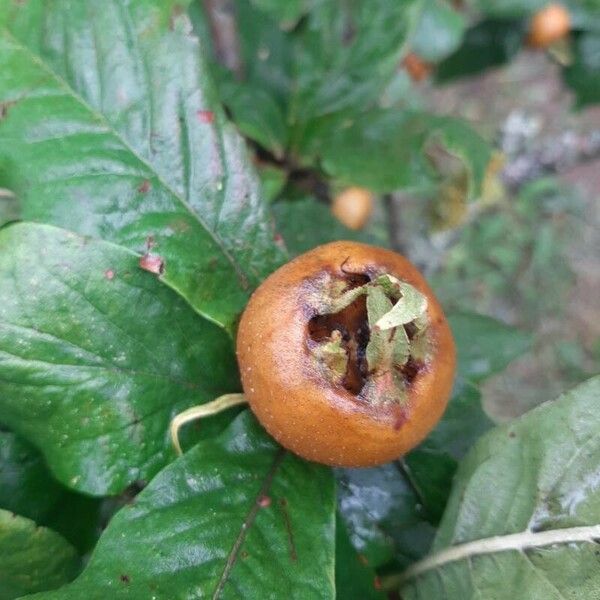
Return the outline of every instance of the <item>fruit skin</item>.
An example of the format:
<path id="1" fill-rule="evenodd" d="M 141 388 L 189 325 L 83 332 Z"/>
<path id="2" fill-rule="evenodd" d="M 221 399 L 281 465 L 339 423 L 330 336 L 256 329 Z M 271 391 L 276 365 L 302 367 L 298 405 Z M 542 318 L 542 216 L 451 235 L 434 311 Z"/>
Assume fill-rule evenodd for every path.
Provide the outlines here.
<path id="1" fill-rule="evenodd" d="M 237 353 L 244 391 L 254 413 L 269 433 L 285 447 L 306 459 L 333 466 L 362 467 L 381 464 L 402 455 L 418 444 L 436 424 L 443 414 L 452 388 L 456 359 L 453 338 L 442 309 L 422 276 L 407 259 L 391 251 L 359 243 L 342 241 L 320 246 L 289 262 L 267 278 L 252 296 L 240 322 L 237 339 Z M 363 273 L 374 268 L 382 270 L 412 285 L 428 297 L 428 313 L 433 344 L 432 359 L 411 385 L 407 405 L 403 412 L 398 405 L 370 405 L 342 387 L 332 384 L 315 365 L 307 344 L 307 322 L 317 313 L 307 302 L 315 277 L 327 271 L 339 277 L 352 273 Z"/>
<path id="2" fill-rule="evenodd" d="M 432 65 L 424 61 L 421 57 L 416 54 L 411 52 L 404 57 L 402 64 L 414 82 L 420 82 L 430 75 L 433 69 Z"/>
<path id="3" fill-rule="evenodd" d="M 349 187 L 344 190 L 334 198 L 331 208 L 333 215 L 341 222 L 350 229 L 357 230 L 362 229 L 369 219 L 373 210 L 373 197 L 370 191 L 364 188 L 358 187 Z"/>
<path id="4" fill-rule="evenodd" d="M 565 7 L 560 4 L 550 4 L 533 15 L 530 25 L 528 39 L 527 41 L 530 46 L 536 48 L 545 48 L 562 39 L 569 33 L 571 25 L 571 21 L 569 13 Z"/>

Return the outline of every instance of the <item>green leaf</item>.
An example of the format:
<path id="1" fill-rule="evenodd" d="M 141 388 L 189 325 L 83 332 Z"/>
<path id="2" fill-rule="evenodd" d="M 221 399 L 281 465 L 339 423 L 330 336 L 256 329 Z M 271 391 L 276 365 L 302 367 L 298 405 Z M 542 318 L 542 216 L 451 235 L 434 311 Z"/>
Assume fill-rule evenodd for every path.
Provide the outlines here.
<path id="1" fill-rule="evenodd" d="M 548 4 L 547 0 L 475 0 L 474 3 L 484 14 L 492 16 L 507 18 L 523 17 L 530 15 L 539 10 Z"/>
<path id="2" fill-rule="evenodd" d="M 383 90 L 396 71 L 405 43 L 417 16 L 420 0 L 406 0 L 402 2 L 390 2 L 386 0 L 359 0 L 349 3 L 318 1 L 294 30 L 287 33 L 282 31 L 279 20 L 281 14 L 269 11 L 276 18 L 269 18 L 266 12 L 254 9 L 248 0 L 238 0 L 236 4 L 238 25 L 245 77 L 241 84 L 266 89 L 284 107 L 285 121 L 293 132 L 292 147 L 298 148 L 306 126 L 316 118 L 343 110 L 362 111 L 368 105 L 378 101 Z M 277 2 L 278 11 L 299 11 L 298 2 Z M 259 0 L 262 7 L 276 4 L 271 0 Z"/>
<path id="3" fill-rule="evenodd" d="M 382 330 L 385 330 L 409 323 L 423 316 L 427 308 L 427 297 L 412 286 L 403 282 L 398 282 L 402 296 L 391 309 L 377 320 L 375 325 Z"/>
<path id="4" fill-rule="evenodd" d="M 465 18 L 458 12 L 452 8 L 446 0 L 425 0 L 424 5 L 411 38 L 411 50 L 424 60 L 436 63 L 456 50 L 461 43 L 463 34 L 466 28 Z"/>
<path id="5" fill-rule="evenodd" d="M 500 65 L 512 59 L 522 47 L 525 31 L 523 22 L 512 20 L 491 19 L 479 22 L 467 31 L 460 47 L 452 54 L 437 66 L 436 77 L 441 83 L 455 78 L 475 75 L 489 68 Z"/>
<path id="6" fill-rule="evenodd" d="M 0 430 L 0 508 L 11 511 L 38 522 L 42 522 L 55 506 L 62 493 L 63 489 L 52 477 L 40 453 L 27 442 L 12 432 Z"/>
<path id="7" fill-rule="evenodd" d="M 432 556 L 406 572 L 401 596 L 407 599 L 444 597 L 450 600 L 466 600 L 478 598 L 545 600 L 549 598 L 594 598 L 600 586 L 597 539 L 600 535 L 600 491 L 597 480 L 600 451 L 598 399 L 600 395 L 600 377 L 595 377 L 555 401 L 537 408 L 514 422 L 497 428 L 482 438 L 469 454 L 460 467 L 450 500 L 435 542 Z"/>
<path id="8" fill-rule="evenodd" d="M 70 492 L 53 478 L 40 452 L 20 437 L 9 431 L 0 431 L 0 508 L 17 513 L 57 532 L 84 554 L 95 544 L 100 533 L 101 511 L 101 500 Z"/>
<path id="9" fill-rule="evenodd" d="M 525 19 L 549 4 L 548 0 L 471 0 L 472 5 L 485 15 L 507 19 L 512 18 L 518 18 Z M 574 29 L 587 29 L 594 26 L 598 26 L 599 21 L 598 16 L 598 12 L 600 5 L 597 0 L 561 0 L 560 4 L 566 7 L 571 15 L 571 19 Z"/>
<path id="10" fill-rule="evenodd" d="M 387 192 L 402 188 L 417 190 L 430 190 L 439 177 L 425 154 L 429 146 L 439 144 L 448 152 L 461 160 L 469 176 L 469 197 L 479 193 L 490 157 L 490 147 L 477 133 L 461 120 L 424 113 L 394 109 L 383 109 L 368 112 L 353 119 L 338 117 L 323 121 L 313 129 L 303 152 L 320 157 L 322 166 L 330 176 L 346 184 L 358 185 L 380 192 Z"/>
<path id="11" fill-rule="evenodd" d="M 483 410 L 481 395 L 477 388 L 464 382 L 459 382 L 442 419 L 424 442 L 406 456 L 404 462 L 424 509 L 426 520 L 434 525 L 438 524 L 446 505 L 452 486 L 452 481 L 458 467 L 458 463 L 480 436 L 492 427 L 493 423 Z"/>
<path id="12" fill-rule="evenodd" d="M 276 200 L 286 185 L 287 175 L 285 171 L 277 167 L 267 164 L 260 165 L 258 173 L 260 177 L 264 196 L 266 201 L 270 203 Z"/>
<path id="13" fill-rule="evenodd" d="M 264 148 L 272 152 L 276 159 L 282 159 L 288 142 L 288 129 L 282 109 L 268 91 L 261 87 L 250 84 L 241 85 L 232 81 L 225 81 L 219 87 L 222 100 L 232 112 L 232 116 L 241 133 L 256 142 Z"/>
<path id="14" fill-rule="evenodd" d="M 330 209 L 327 205 L 308 197 L 295 200 L 285 200 L 274 203 L 273 208 L 277 229 L 281 234 L 289 251 L 293 255 L 299 255 L 319 245 L 338 240 L 351 240 L 380 245 L 387 245 L 386 234 L 382 231 L 356 231 L 348 229 L 332 216 Z"/>
<path id="15" fill-rule="evenodd" d="M 379 330 L 374 329 L 375 324 L 392 309 L 392 302 L 387 296 L 383 288 L 379 286 L 367 287 L 367 295 L 366 302 L 368 321 L 371 331 L 365 353 L 370 374 L 374 372 L 378 366 L 384 370 L 389 369 L 392 363 L 392 359 L 394 347 L 389 342 L 389 333 Z M 410 352 L 408 340 L 406 338 L 406 360 Z"/>
<path id="16" fill-rule="evenodd" d="M 362 557 L 374 568 L 387 564 L 394 558 L 396 551 L 395 539 L 420 522 L 422 518 L 419 506 L 419 499 L 413 488 L 396 463 L 390 463 L 376 468 L 358 469 L 337 469 L 339 511 L 348 529 L 353 546 Z"/>
<path id="17" fill-rule="evenodd" d="M 61 0 L 18 3 L 0 0 L 0 12 L 6 14 L 7 30 L 0 31 L 0 99 L 6 117 L 0 121 L 0 156 L 21 199 L 24 219 L 51 223 L 120 244 L 142 254 L 151 238 L 155 252 L 165 260 L 162 280 L 183 296 L 201 315 L 230 328 L 246 301 L 248 294 L 283 258 L 274 242 L 259 190 L 259 181 L 250 166 L 242 140 L 225 120 L 204 65 L 202 44 L 191 33 L 189 22 L 175 0 L 110 0 L 106 2 Z"/>
<path id="18" fill-rule="evenodd" d="M 0 413 L 4 422 L 41 450 L 55 476 L 65 485 L 90 494 L 101 495 L 117 493 L 136 480 L 152 476 L 173 456 L 167 431 L 171 417 L 187 407 L 213 399 L 236 385 L 236 368 L 230 340 L 220 328 L 199 317 L 183 300 L 138 266 L 138 258 L 129 251 L 106 242 L 95 241 L 46 225 L 16 224 L 0 230 Z"/>
<path id="19" fill-rule="evenodd" d="M 20 206 L 17 198 L 8 190 L 0 189 L 0 227 L 10 222 L 18 219 L 20 215 Z"/>
<path id="20" fill-rule="evenodd" d="M 406 41 L 416 19 L 419 2 L 412 0 L 393 2 L 386 0 L 359 0 L 351 3 L 321 2 L 307 17 L 307 21 L 296 39 L 295 86 L 291 100 L 289 114 L 291 123 L 303 124 L 321 116 L 346 110 L 361 111 L 367 106 L 379 100 L 381 92 L 396 71 Z"/>
<path id="21" fill-rule="evenodd" d="M 575 37 L 573 46 L 574 50 L 574 63 L 564 70 L 564 77 L 566 82 L 575 92 L 577 106 L 581 107 L 600 102 L 600 32 L 596 33 L 585 33 Z"/>
<path id="22" fill-rule="evenodd" d="M 133 503 L 123 508 L 110 522 L 84 572 L 71 584 L 58 591 L 38 596 L 39 600 L 102 599 L 107 597 L 170 600 L 177 598 L 330 598 L 334 597 L 334 560 L 335 526 L 334 486 L 330 470 L 301 460 L 279 448 L 247 410 L 219 437 L 199 444 L 161 472 L 135 499 Z"/>
<path id="23" fill-rule="evenodd" d="M 455 389 L 444 416 L 437 426 L 431 433 L 420 448 L 442 451 L 457 461 L 461 459 L 480 436 L 493 426 L 492 422 L 483 411 L 481 402 L 482 398 L 478 388 L 469 383 L 458 380 Z"/>
<path id="24" fill-rule="evenodd" d="M 474 313 L 459 313 L 448 316 L 457 347 L 458 359 L 458 371 L 460 375 L 467 379 L 475 382 L 480 381 L 505 369 L 509 363 L 529 349 L 531 344 L 531 336 L 506 325 L 492 318 Z"/>
<path id="25" fill-rule="evenodd" d="M 261 10 L 269 14 L 275 19 L 279 21 L 284 29 L 288 29 L 294 26 L 302 16 L 304 16 L 318 0 L 287 0 L 283 2 L 280 0 L 251 0 L 252 4 Z"/>
<path id="26" fill-rule="evenodd" d="M 377 589 L 379 582 L 374 570 L 368 564 L 366 557 L 358 555 L 351 542 L 348 531 L 341 517 L 337 517 L 336 523 L 336 598 L 344 599 L 377 600 L 383 600 L 385 597 L 383 593 Z"/>
<path id="27" fill-rule="evenodd" d="M 33 521 L 4 510 L 0 510 L 0 600 L 8 600 L 37 592 L 57 588 L 66 583 L 75 576 L 78 566 L 78 558 L 73 548 L 59 535 L 51 530 L 37 526 Z"/>

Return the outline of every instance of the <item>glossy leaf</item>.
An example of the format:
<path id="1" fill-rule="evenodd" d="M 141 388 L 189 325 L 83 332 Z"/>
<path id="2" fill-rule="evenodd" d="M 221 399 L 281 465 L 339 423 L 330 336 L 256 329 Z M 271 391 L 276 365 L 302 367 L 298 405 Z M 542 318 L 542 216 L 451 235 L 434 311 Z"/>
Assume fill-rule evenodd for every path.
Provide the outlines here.
<path id="1" fill-rule="evenodd" d="M 340 513 L 348 530 L 353 545 L 357 551 L 372 567 L 377 568 L 392 561 L 396 552 L 395 537 L 407 528 L 412 527 L 422 519 L 418 505 L 420 500 L 396 463 L 390 463 L 376 468 L 360 469 L 337 469 L 336 474 L 338 482 L 338 500 Z"/>
<path id="2" fill-rule="evenodd" d="M 136 499 L 117 514 L 108 526 L 86 568 L 76 581 L 58 591 L 41 595 L 38 600 L 50 600 L 118 598 L 169 600 L 176 598 L 334 598 L 334 554 L 335 516 L 333 480 L 329 470 L 301 460 L 279 448 L 246 410 L 220 437 L 200 443 L 160 473 Z"/>
<path id="3" fill-rule="evenodd" d="M 600 489 L 598 485 L 598 467 L 600 452 L 598 399 L 600 395 L 600 377 L 595 377 L 554 402 L 535 409 L 512 423 L 499 427 L 482 438 L 461 465 L 451 497 L 433 548 L 432 562 L 424 563 L 402 587 L 402 597 L 408 600 L 425 597 L 463 600 L 492 597 L 498 600 L 524 598 L 533 600 L 553 598 L 594 598 L 600 585 L 598 562 L 597 524 L 600 518 Z M 464 554 L 453 558 L 451 547 L 469 542 L 476 543 L 464 549 Z M 510 549 L 498 552 L 497 545 L 503 540 L 511 543 Z M 588 541 L 576 541 L 575 532 L 579 532 Z M 550 535 L 555 543 L 541 542 Z"/>
<path id="4" fill-rule="evenodd" d="M 198 316 L 183 300 L 138 266 L 139 257 L 124 249 L 105 242 L 95 241 L 49 226 L 19 223 L 0 230 L 0 413 L 4 422 L 40 449 L 56 477 L 71 488 L 99 495 L 118 493 L 135 480 L 149 478 L 173 456 L 167 432 L 170 419 L 182 409 L 214 398 L 236 386 L 236 368 L 230 341 L 221 329 Z"/>
<path id="5" fill-rule="evenodd" d="M 52 476 L 40 452 L 20 437 L 9 431 L 0 431 L 0 508 L 17 513 L 57 532 L 83 554 L 91 549 L 99 537 L 101 524 L 102 501 L 98 499 L 71 492 L 57 482 Z"/>
<path id="6" fill-rule="evenodd" d="M 27 442 L 12 432 L 0 430 L 0 508 L 17 513 L 24 517 L 40 522 L 53 510 L 62 493 L 63 489 L 52 477 L 40 453 Z"/>
<path id="7" fill-rule="evenodd" d="M 460 44 L 466 27 L 465 18 L 458 12 L 445 0 L 425 0 L 410 42 L 411 51 L 426 61 L 433 62 L 438 62 L 456 50 Z"/>
<path id="8" fill-rule="evenodd" d="M 439 81 L 443 82 L 456 78 L 478 74 L 485 70 L 502 64 L 509 61 L 515 56 L 522 46 L 525 34 L 525 25 L 522 21 L 495 19 L 480 21 L 467 31 L 460 47 L 440 64 L 436 71 L 436 77 Z"/>
<path id="9" fill-rule="evenodd" d="M 504 324 L 492 318 L 474 313 L 458 313 L 449 316 L 449 320 L 457 346 L 459 374 L 466 379 L 475 382 L 480 381 L 505 369 L 511 361 L 529 349 L 531 344 L 531 336 Z"/>
<path id="10" fill-rule="evenodd" d="M 439 145 L 462 162 L 469 176 L 469 196 L 479 193 L 490 156 L 489 147 L 477 133 L 461 120 L 410 111 L 388 109 L 372 111 L 361 115 L 355 119 L 335 118 L 323 122 L 312 130 L 305 152 L 320 157 L 323 169 L 332 177 L 345 183 L 363 186 L 375 191 L 387 192 L 402 188 L 417 190 L 431 189 L 439 177 L 425 154 L 429 147 Z"/>
<path id="11" fill-rule="evenodd" d="M 8 511 L 0 510 L 0 600 L 9 600 L 40 591 L 54 589 L 66 583 L 75 576 L 78 566 L 78 559 L 75 551 L 62 537 L 51 530 L 39 527 L 32 521 Z"/>
<path id="12" fill-rule="evenodd" d="M 341 518 L 336 518 L 336 598 L 345 599 L 359 598 L 363 600 L 384 600 L 385 596 L 380 589 L 380 582 L 373 568 L 369 566 L 367 558 L 362 555 L 358 555 L 351 542 L 346 526 Z"/>
<path id="13" fill-rule="evenodd" d="M 243 142 L 223 116 L 204 64 L 202 44 L 194 37 L 179 2 L 152 0 L 111 0 L 103 2 L 63 0 L 20 3 L 0 0 L 8 29 L 0 32 L 0 102 L 6 107 L 4 119 L 0 120 L 0 156 L 22 201 L 24 219 L 48 222 L 121 244 L 142 254 L 150 240 L 164 261 L 163 280 L 189 301 L 198 312 L 223 326 L 231 327 L 253 287 L 281 261 L 259 192 L 259 183 L 247 159 Z"/>

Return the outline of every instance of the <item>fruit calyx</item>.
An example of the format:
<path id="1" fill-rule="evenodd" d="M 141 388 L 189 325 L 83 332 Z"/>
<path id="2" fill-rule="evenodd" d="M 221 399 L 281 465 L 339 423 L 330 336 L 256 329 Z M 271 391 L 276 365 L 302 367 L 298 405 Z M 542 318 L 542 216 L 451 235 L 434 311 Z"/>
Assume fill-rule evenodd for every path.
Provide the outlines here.
<path id="1" fill-rule="evenodd" d="M 370 276 L 352 273 L 342 279 L 327 273 L 312 290 L 309 302 L 314 312 L 308 326 L 308 346 L 310 354 L 322 375 L 333 385 L 340 385 L 359 398 L 373 405 L 405 404 L 410 386 L 419 372 L 427 367 L 430 353 L 429 319 L 427 312 L 427 297 L 411 285 L 387 273 L 381 273 Z"/>

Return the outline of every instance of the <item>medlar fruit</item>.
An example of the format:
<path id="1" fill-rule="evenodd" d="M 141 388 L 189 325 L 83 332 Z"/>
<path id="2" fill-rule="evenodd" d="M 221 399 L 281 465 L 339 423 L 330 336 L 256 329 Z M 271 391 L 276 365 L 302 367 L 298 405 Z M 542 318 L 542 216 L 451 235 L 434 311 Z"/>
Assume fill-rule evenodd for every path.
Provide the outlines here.
<path id="1" fill-rule="evenodd" d="M 334 197 L 331 207 L 332 214 L 342 223 L 347 227 L 354 230 L 358 230 L 363 228 L 369 219 L 373 211 L 373 196 L 369 190 L 359 187 L 349 187 Z"/>
<path id="2" fill-rule="evenodd" d="M 550 4 L 533 15 L 529 29 L 529 33 L 527 41 L 529 45 L 535 48 L 546 48 L 565 37 L 569 33 L 571 26 L 571 21 L 569 13 L 565 7 L 560 4 Z"/>
<path id="3" fill-rule="evenodd" d="M 237 353 L 244 392 L 252 410 L 268 432 L 284 446 L 304 458 L 329 465 L 356 467 L 380 464 L 402 455 L 419 443 L 440 419 L 449 398 L 455 369 L 455 347 L 449 326 L 438 302 L 422 276 L 407 259 L 391 251 L 354 242 L 334 242 L 311 250 L 288 263 L 269 276 L 253 294 L 241 319 L 237 337 Z"/>

